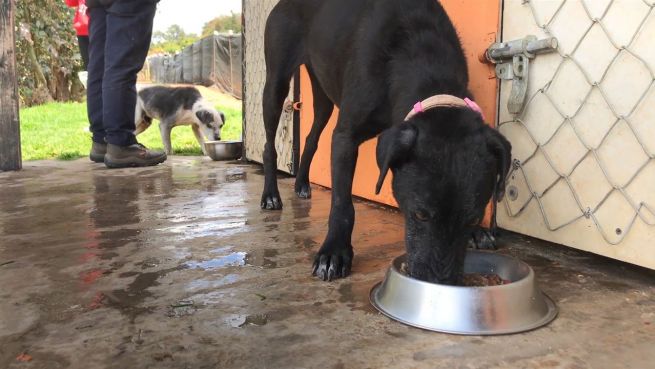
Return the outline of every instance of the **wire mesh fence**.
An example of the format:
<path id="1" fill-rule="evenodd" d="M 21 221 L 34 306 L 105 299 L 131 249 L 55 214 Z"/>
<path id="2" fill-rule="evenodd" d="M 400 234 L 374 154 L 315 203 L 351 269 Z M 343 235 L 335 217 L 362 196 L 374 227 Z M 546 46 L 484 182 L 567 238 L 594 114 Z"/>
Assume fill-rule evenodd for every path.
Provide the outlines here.
<path id="1" fill-rule="evenodd" d="M 209 86 L 214 85 L 223 92 L 240 99 L 242 98 L 242 69 L 243 63 L 242 58 L 242 38 L 240 34 L 231 35 L 225 34 L 208 36 L 185 48 L 180 52 L 174 55 L 158 55 L 149 57 L 140 75 L 140 80 L 166 84 L 177 84 L 181 83 L 198 84 Z"/>
<path id="2" fill-rule="evenodd" d="M 655 226 L 655 46 L 655 0 L 565 0 L 555 1 L 521 0 L 520 6 L 529 8 L 534 24 L 545 35 L 559 38 L 557 54 L 534 63 L 542 62 L 538 76 L 530 76 L 531 92 L 521 113 L 513 116 L 507 112 L 501 113 L 499 128 L 517 147 L 511 176 L 516 184 L 508 186 L 505 204 L 508 217 L 519 218 L 534 200 L 547 229 L 555 232 L 584 218 L 589 219 L 608 244 L 616 245 L 624 241 L 638 220 L 649 226 Z M 528 22 L 524 20 L 509 20 L 508 22 Z"/>

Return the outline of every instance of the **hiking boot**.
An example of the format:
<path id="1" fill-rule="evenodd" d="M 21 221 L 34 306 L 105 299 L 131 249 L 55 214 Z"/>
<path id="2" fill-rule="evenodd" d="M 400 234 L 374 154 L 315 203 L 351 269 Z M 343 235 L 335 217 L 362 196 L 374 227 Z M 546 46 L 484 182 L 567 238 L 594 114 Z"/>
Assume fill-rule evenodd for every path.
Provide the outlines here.
<path id="1" fill-rule="evenodd" d="M 107 144 L 107 153 L 105 156 L 104 161 L 105 165 L 109 168 L 142 167 L 147 166 L 153 166 L 164 162 L 167 158 L 166 152 L 160 151 L 150 150 L 139 143 L 124 147 L 111 144 Z"/>
<path id="2" fill-rule="evenodd" d="M 89 156 L 90 160 L 96 163 L 103 163 L 104 161 L 105 154 L 107 153 L 107 144 L 92 142 L 92 147 Z"/>

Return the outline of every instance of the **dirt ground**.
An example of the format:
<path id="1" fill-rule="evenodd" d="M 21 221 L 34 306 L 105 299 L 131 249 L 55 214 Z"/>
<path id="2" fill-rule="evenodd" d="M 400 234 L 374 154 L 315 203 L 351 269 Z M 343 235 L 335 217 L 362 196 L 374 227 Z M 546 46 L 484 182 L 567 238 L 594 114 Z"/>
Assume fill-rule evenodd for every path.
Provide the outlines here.
<path id="1" fill-rule="evenodd" d="M 325 235 L 331 193 L 315 187 L 312 201 L 295 199 L 291 178 L 280 182 L 285 209 L 281 212 L 264 212 L 258 208 L 263 179 L 260 167 L 236 163 L 215 163 L 206 159 L 174 157 L 160 167 L 109 171 L 84 159 L 72 162 L 27 162 L 22 172 L 0 174 L 0 368 L 500 368 L 650 368 L 655 360 L 655 273 L 604 258 L 509 233 L 501 241 L 501 253 L 513 255 L 531 264 L 544 291 L 557 302 L 561 313 L 551 325 L 529 333 L 496 337 L 467 337 L 433 333 L 405 326 L 377 313 L 368 302 L 369 289 L 382 278 L 391 259 L 403 252 L 403 220 L 396 211 L 360 201 L 356 202 L 355 259 L 352 277 L 328 284 L 310 277 L 310 261 Z"/>

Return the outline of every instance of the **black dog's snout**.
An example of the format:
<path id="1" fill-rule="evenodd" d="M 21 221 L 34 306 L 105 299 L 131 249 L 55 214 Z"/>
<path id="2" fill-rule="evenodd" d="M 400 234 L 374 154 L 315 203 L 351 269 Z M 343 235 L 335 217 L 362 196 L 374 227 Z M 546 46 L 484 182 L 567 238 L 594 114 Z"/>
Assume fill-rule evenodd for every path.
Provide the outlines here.
<path id="1" fill-rule="evenodd" d="M 219 141 L 221 140 L 221 138 L 219 134 L 215 134 L 214 136 L 214 140 Z"/>

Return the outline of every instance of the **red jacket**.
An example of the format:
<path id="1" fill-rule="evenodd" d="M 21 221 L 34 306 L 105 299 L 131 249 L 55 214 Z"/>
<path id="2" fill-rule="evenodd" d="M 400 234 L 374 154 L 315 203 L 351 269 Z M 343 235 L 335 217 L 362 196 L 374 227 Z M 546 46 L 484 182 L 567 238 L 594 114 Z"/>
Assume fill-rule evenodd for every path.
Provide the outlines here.
<path id="1" fill-rule="evenodd" d="M 88 36 L 88 29 L 89 19 L 87 11 L 86 0 L 65 0 L 66 4 L 70 7 L 76 7 L 76 11 L 75 16 L 73 21 L 73 25 L 76 31 L 78 36 Z"/>

